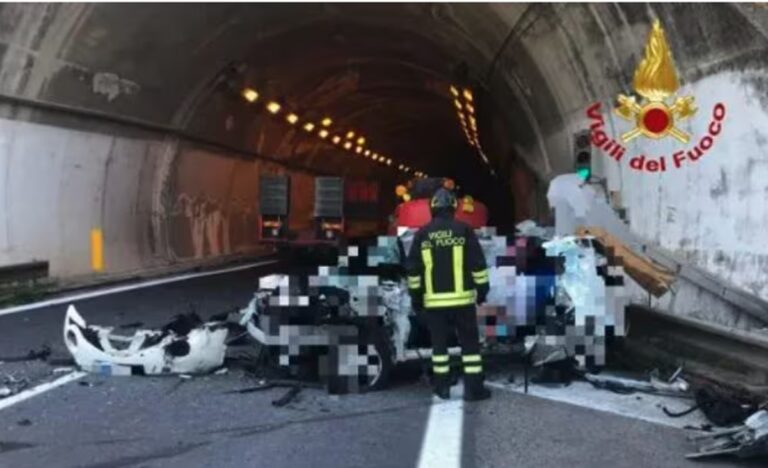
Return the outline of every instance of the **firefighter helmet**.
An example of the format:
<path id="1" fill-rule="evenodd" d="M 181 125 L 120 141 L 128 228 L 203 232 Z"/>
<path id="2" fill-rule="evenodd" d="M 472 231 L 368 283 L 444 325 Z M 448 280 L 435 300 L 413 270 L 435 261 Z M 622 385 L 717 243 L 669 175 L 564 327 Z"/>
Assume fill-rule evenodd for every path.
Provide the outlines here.
<path id="1" fill-rule="evenodd" d="M 458 202 L 454 194 L 450 191 L 444 188 L 441 188 L 436 191 L 431 200 L 430 205 L 431 210 L 447 209 L 454 210 L 458 207 Z"/>

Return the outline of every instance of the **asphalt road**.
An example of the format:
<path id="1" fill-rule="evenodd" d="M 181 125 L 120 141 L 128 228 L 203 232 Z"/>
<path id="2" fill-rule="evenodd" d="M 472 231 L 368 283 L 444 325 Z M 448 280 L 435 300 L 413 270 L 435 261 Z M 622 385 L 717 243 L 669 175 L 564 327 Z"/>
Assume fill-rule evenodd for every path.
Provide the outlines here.
<path id="1" fill-rule="evenodd" d="M 284 393 L 283 389 L 232 395 L 228 391 L 254 385 L 254 381 L 238 371 L 186 380 L 175 377 L 86 377 L 0 410 L 0 467 L 244 467 L 416 467 L 423 448 L 433 402 L 425 385 L 417 378 L 402 378 L 388 391 L 331 398 L 320 390 L 305 389 L 290 405 L 278 409 L 270 403 Z M 458 437 L 427 449 L 441 451 L 453 444 L 461 445 L 461 467 L 681 467 L 701 465 L 682 458 L 690 448 L 681 430 L 608 413 L 496 389 L 492 401 L 464 405 Z M 76 305 L 88 322 L 109 326 L 141 321 L 147 326 L 159 326 L 175 314 L 187 311 L 191 304 L 203 317 L 243 305 L 249 300 L 262 269 L 202 278 L 81 301 Z M 46 343 L 52 347 L 55 355 L 66 356 L 60 337 L 65 305 L 0 316 L 0 357 L 23 354 Z M 51 366 L 41 363 L 0 363 L 0 374 L 12 372 L 40 382 L 54 378 Z M 720 460 L 705 466 L 752 466 Z"/>

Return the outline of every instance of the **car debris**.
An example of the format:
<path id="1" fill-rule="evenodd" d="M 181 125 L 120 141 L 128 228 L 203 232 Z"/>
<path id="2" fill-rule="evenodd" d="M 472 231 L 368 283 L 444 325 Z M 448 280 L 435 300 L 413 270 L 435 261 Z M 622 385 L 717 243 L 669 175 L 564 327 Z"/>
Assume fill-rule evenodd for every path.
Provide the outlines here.
<path id="1" fill-rule="evenodd" d="M 319 265 L 315 273 L 308 275 L 271 275 L 260 278 L 258 289 L 248 306 L 241 310 L 241 324 L 257 342 L 279 352 L 278 365 L 296 369 L 319 359 L 321 377 L 338 384 L 342 393 L 372 390 L 382 387 L 391 368 L 397 363 L 430 357 L 430 350 L 419 315 L 412 308 L 403 273 L 403 255 L 412 241 L 416 229 L 404 229 L 396 236 L 380 236 L 375 239 L 357 241 L 341 246 L 335 265 Z M 497 236 L 494 227 L 478 229 L 478 237 L 489 264 L 491 289 L 487 303 L 478 310 L 479 331 L 484 349 L 505 353 L 515 340 L 533 337 L 542 352 L 549 347 L 558 348 L 562 359 L 573 356 L 581 367 L 605 366 L 605 350 L 610 339 L 624 336 L 624 297 L 621 266 L 608 263 L 606 258 L 595 251 L 592 239 L 570 236 L 547 241 L 537 238 Z M 455 346 L 448 353 L 457 353 Z"/>
<path id="2" fill-rule="evenodd" d="M 29 380 L 23 378 L 19 379 L 9 374 L 5 374 L 0 384 L 0 399 L 9 397 L 17 394 L 23 391 L 28 388 L 30 384 Z"/>
<path id="3" fill-rule="evenodd" d="M 678 413 L 671 412 L 666 407 L 662 408 L 667 416 L 674 417 L 680 417 L 690 413 L 699 409 L 712 424 L 723 427 L 741 423 L 751 414 L 755 412 L 758 408 L 752 404 L 744 404 L 732 397 L 721 391 L 717 391 L 714 387 L 706 386 L 702 386 L 694 391 L 695 404 L 689 408 Z"/>
<path id="4" fill-rule="evenodd" d="M 301 387 L 297 385 L 292 387 L 282 396 L 279 399 L 272 401 L 272 405 L 277 407 L 281 407 L 285 406 L 292 401 L 298 396 L 301 391 Z"/>
<path id="5" fill-rule="evenodd" d="M 113 328 L 88 325 L 73 305 L 69 305 L 66 315 L 63 333 L 66 346 L 80 368 L 88 372 L 108 375 L 203 374 L 219 368 L 223 365 L 226 348 L 225 342 L 228 332 L 227 324 L 220 322 L 210 322 L 204 323 L 194 314 L 180 315 L 160 330 L 137 330 L 132 337 L 113 334 Z"/>
<path id="6" fill-rule="evenodd" d="M 270 380 L 262 379 L 256 386 L 248 387 L 236 390 L 227 391 L 223 394 L 243 394 L 263 391 L 275 388 L 291 388 L 297 386 L 304 388 L 311 388 L 318 389 L 322 388 L 322 385 L 314 383 L 291 380 L 279 379 Z"/>
<path id="7" fill-rule="evenodd" d="M 257 386 L 224 392 L 226 394 L 243 394 L 264 391 L 276 388 L 289 388 L 280 398 L 272 401 L 272 405 L 278 407 L 283 407 L 295 399 L 304 388 L 321 388 L 320 385 L 304 382 L 289 380 L 260 380 Z"/>
<path id="8" fill-rule="evenodd" d="M 768 457 L 768 411 L 762 409 L 749 416 L 740 426 L 687 437 L 691 441 L 697 442 L 697 451 L 687 454 L 685 458 L 695 459 L 730 454 L 740 458 Z"/>
<path id="9" fill-rule="evenodd" d="M 94 382 L 82 380 L 78 382 L 78 385 L 85 387 L 92 388 L 94 387 L 103 385 L 104 382 Z"/>
<path id="10" fill-rule="evenodd" d="M 595 387 L 612 391 L 619 393 L 624 393 L 628 394 L 638 392 L 648 393 L 671 396 L 688 396 L 690 386 L 688 382 L 680 376 L 680 372 L 675 372 L 669 380 L 665 381 L 659 378 L 653 372 L 647 381 L 626 378 L 602 374 L 600 375 L 588 373 L 584 373 L 584 379 Z"/>
<path id="11" fill-rule="evenodd" d="M 272 401 L 272 405 L 278 407 L 283 407 L 295 399 L 304 388 L 320 388 L 320 385 L 314 385 L 309 383 L 290 380 L 260 380 L 258 385 L 254 387 L 249 387 L 223 392 L 226 394 L 241 394 L 259 392 L 276 388 L 287 388 L 288 390 L 280 398 Z"/>
<path id="12" fill-rule="evenodd" d="M 18 362 L 33 361 L 37 360 L 46 361 L 50 357 L 52 352 L 50 347 L 47 345 L 43 345 L 40 349 L 36 350 L 30 350 L 26 355 L 20 356 L 7 356 L 0 358 L 0 362 Z"/>

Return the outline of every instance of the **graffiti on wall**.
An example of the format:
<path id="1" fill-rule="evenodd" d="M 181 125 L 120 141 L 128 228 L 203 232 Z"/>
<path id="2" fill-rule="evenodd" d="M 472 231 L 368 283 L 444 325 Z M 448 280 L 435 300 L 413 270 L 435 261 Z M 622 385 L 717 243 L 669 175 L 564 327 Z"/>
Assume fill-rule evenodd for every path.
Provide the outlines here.
<path id="1" fill-rule="evenodd" d="M 187 257 L 198 259 L 230 254 L 252 247 L 253 239 L 251 232 L 254 221 L 254 204 L 239 198 L 233 198 L 226 204 L 218 198 L 202 191 L 196 194 L 183 193 L 179 194 L 170 213 L 170 221 L 175 231 L 173 246 L 174 256 L 182 258 Z M 233 234 L 237 242 L 232 242 Z"/>

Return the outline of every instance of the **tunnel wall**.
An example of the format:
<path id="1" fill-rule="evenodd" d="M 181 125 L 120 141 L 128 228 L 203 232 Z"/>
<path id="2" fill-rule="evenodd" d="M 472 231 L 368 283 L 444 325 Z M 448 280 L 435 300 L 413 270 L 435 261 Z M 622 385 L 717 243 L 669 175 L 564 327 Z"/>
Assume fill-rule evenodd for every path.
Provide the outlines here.
<path id="1" fill-rule="evenodd" d="M 81 131 L 23 121 L 1 119 L 0 124 L 0 173 L 3 177 L 0 204 L 0 266 L 38 260 L 49 260 L 52 276 L 63 278 L 91 274 L 90 231 L 101 228 L 104 240 L 105 274 L 133 272 L 179 263 L 202 261 L 235 254 L 255 254 L 268 250 L 257 243 L 256 222 L 259 174 L 290 174 L 294 195 L 314 191 L 314 175 L 258 160 L 245 160 L 234 155 L 209 150 L 172 139 L 141 139 Z M 312 199 L 294 196 L 303 203 L 294 203 L 290 223 L 296 230 L 310 226 Z"/>
<path id="2" fill-rule="evenodd" d="M 580 5 L 534 5 L 513 21 L 512 38 L 499 60 L 489 84 L 492 94 L 502 101 L 511 103 L 508 114 L 529 117 L 510 124 L 520 136 L 512 150 L 545 178 L 573 170 L 572 136 L 595 122 L 586 115 L 591 104 L 600 102 L 606 134 L 616 138 L 633 127 L 612 112 L 618 93 L 632 94 L 632 76 L 641 59 L 653 17 L 662 21 L 682 85 L 677 95 L 693 95 L 699 110 L 692 118 L 677 125 L 693 137 L 688 145 L 669 138 L 657 141 L 639 137 L 626 146 L 625 156 L 618 162 L 593 147 L 593 164 L 596 175 L 604 178 L 618 206 L 627 210 L 629 227 L 636 235 L 746 292 L 768 300 L 768 248 L 764 233 L 768 220 L 768 157 L 766 150 L 768 105 L 765 94 L 768 65 L 768 42 L 765 35 L 766 9 L 732 4 L 707 5 L 697 4 L 584 4 Z M 685 160 L 678 169 L 672 165 L 674 152 L 691 150 L 706 134 L 717 102 L 724 103 L 728 113 L 712 146 L 698 161 Z M 741 320 L 713 305 L 714 298 L 690 296 L 675 303 L 676 311 L 685 314 L 723 315 L 718 320 L 731 325 Z M 631 158 L 640 154 L 654 159 L 666 154 L 666 172 L 637 171 L 629 166 Z"/>

